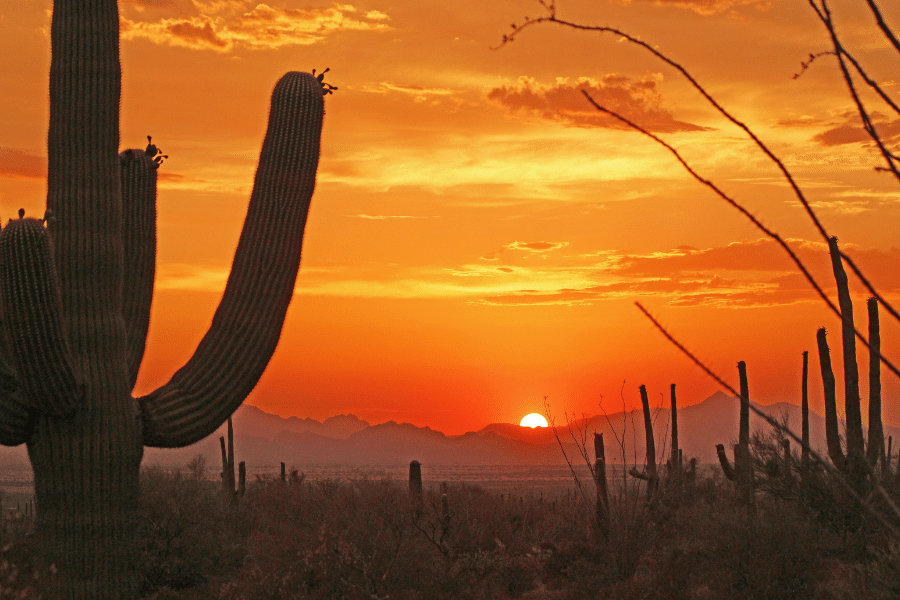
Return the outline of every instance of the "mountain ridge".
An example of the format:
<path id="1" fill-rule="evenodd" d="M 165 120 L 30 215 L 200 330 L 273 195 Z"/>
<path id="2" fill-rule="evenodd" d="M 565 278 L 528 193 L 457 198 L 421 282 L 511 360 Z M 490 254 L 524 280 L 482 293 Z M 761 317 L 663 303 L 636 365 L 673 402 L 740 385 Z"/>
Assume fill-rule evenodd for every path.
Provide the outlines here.
<path id="1" fill-rule="evenodd" d="M 568 423 L 557 423 L 556 433 L 550 428 L 528 428 L 509 423 L 492 423 L 478 430 L 458 435 L 448 435 L 434 429 L 393 421 L 373 425 L 353 415 L 335 415 L 320 422 L 314 419 L 273 415 L 251 405 L 242 405 L 233 416 L 236 458 L 252 466 L 271 466 L 283 461 L 290 465 L 398 465 L 417 460 L 425 464 L 465 465 L 566 465 L 559 443 L 563 443 L 569 457 L 581 457 L 577 442 L 585 442 L 592 458 L 593 432 L 603 433 L 608 463 L 642 463 L 645 454 L 642 411 L 636 410 L 586 416 Z M 695 457 L 702 463 L 716 463 L 715 444 L 731 445 L 738 437 L 739 399 L 718 391 L 701 402 L 678 409 L 680 446 L 686 459 Z M 181 467 L 198 454 L 203 454 L 210 465 L 217 465 L 221 455 L 219 437 L 227 434 L 224 425 L 208 437 L 190 447 L 179 449 L 145 449 L 144 464 Z M 669 450 L 670 409 L 661 407 L 653 409 L 655 439 L 659 462 L 664 462 Z M 801 407 L 785 402 L 769 405 L 752 404 L 777 420 L 785 419 L 795 432 L 800 431 Z M 825 454 L 824 417 L 810 410 L 810 433 L 813 449 Z M 28 466 L 24 445 L 13 448 L 0 448 L 0 465 Z M 751 430 L 769 430 L 768 423 L 751 412 Z M 885 435 L 900 436 L 900 429 L 885 425 Z"/>

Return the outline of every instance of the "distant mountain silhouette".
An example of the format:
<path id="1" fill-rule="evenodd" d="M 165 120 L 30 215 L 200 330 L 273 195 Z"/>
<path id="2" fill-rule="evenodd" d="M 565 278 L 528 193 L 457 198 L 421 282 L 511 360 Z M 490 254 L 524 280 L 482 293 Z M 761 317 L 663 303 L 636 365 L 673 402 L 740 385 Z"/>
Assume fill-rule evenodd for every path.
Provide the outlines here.
<path id="1" fill-rule="evenodd" d="M 565 465 L 554 431 L 549 428 L 527 428 L 507 423 L 494 423 L 476 431 L 452 437 L 432 429 L 394 421 L 373 425 L 353 415 L 338 415 L 321 422 L 313 419 L 285 418 L 268 413 L 249 405 L 242 405 L 233 417 L 236 457 L 251 466 L 273 466 L 282 461 L 290 465 L 400 465 L 415 459 L 425 464 L 464 465 Z M 582 462 L 573 437 L 587 440 L 589 455 L 593 459 L 593 432 L 603 433 L 608 463 L 643 463 L 645 452 L 643 417 L 640 410 L 587 417 L 570 423 L 557 422 L 557 432 L 571 460 Z M 721 443 L 729 447 L 738 436 L 739 400 L 720 391 L 700 403 L 679 409 L 679 436 L 684 458 L 696 457 L 701 463 L 716 463 L 715 445 Z M 227 431 L 224 425 L 211 436 L 189 447 L 181 449 L 145 449 L 144 464 L 182 466 L 199 453 L 205 455 L 210 466 L 219 465 L 221 455 L 219 439 Z M 670 446 L 670 411 L 664 407 L 653 410 L 656 446 L 660 462 L 664 462 Z M 753 404 L 778 420 L 786 417 L 789 427 L 799 434 L 801 423 L 800 407 L 786 402 L 764 406 Z M 810 435 L 815 450 L 825 453 L 824 417 L 810 412 Z M 24 445 L 14 448 L 0 448 L 0 466 L 28 465 Z M 769 425 L 751 412 L 751 430 L 769 431 Z M 900 429 L 885 425 L 885 434 L 900 439 Z"/>
<path id="2" fill-rule="evenodd" d="M 702 463 L 716 463 L 715 445 L 721 443 L 730 448 L 738 437 L 739 421 L 739 399 L 718 391 L 700 403 L 678 409 L 679 444 L 686 459 L 695 458 Z M 568 451 L 577 449 L 573 437 L 579 438 L 585 431 L 591 460 L 593 457 L 593 432 L 603 433 L 607 463 L 623 463 L 642 463 L 646 452 L 642 410 L 596 415 L 574 421 L 570 424 L 557 422 L 557 432 Z M 477 434 L 494 433 L 514 440 L 538 444 L 551 444 L 559 448 L 553 432 L 550 428 L 533 430 L 505 423 L 494 423 L 480 430 Z M 652 412 L 654 424 L 654 438 L 659 461 L 664 463 L 671 446 L 671 410 L 667 408 L 654 408 Z M 781 423 L 786 418 L 788 427 L 799 436 L 802 422 L 801 407 L 783 402 L 765 406 L 751 401 L 752 405 Z M 810 440 L 814 450 L 826 456 L 825 424 L 822 416 L 810 410 Z M 752 411 L 750 416 L 751 432 L 758 431 L 765 433 L 771 430 L 771 426 Z M 885 425 L 884 435 L 899 439 L 900 429 Z M 844 423 L 841 419 L 840 428 L 843 436 Z M 792 448 L 799 449 L 799 444 L 792 442 Z"/>

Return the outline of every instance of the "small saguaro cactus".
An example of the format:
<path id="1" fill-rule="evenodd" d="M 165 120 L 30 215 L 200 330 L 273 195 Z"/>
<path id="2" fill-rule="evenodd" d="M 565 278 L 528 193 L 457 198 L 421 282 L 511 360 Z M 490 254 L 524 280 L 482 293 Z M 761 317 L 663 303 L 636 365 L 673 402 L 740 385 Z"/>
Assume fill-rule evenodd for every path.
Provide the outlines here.
<path id="1" fill-rule="evenodd" d="M 107 599 L 137 598 L 135 571 L 139 470 L 144 447 L 185 447 L 210 435 L 232 414 L 257 383 L 277 345 L 298 272 L 305 225 L 316 176 L 324 105 L 322 84 L 310 73 L 290 72 L 280 79 L 273 90 L 269 121 L 245 221 L 226 288 L 209 329 L 193 356 L 164 386 L 136 399 L 131 393 L 143 355 L 155 274 L 155 185 L 159 148 L 118 152 L 121 73 L 118 50 L 119 18 L 116 0 L 55 0 L 51 25 L 50 110 L 48 150 L 47 221 L 20 217 L 0 231 L 0 310 L 4 331 L 0 338 L 0 444 L 26 444 L 34 473 L 39 547 L 44 560 L 56 566 L 57 575 L 47 579 L 47 597 Z"/>
<path id="2" fill-rule="evenodd" d="M 737 363 L 739 373 L 740 387 L 739 432 L 738 444 L 734 445 L 734 467 L 729 462 L 723 444 L 716 444 L 717 455 L 724 474 L 730 480 L 734 480 L 748 505 L 753 505 L 753 468 L 750 450 L 750 432 L 749 417 L 750 409 L 749 404 L 750 400 L 746 364 L 743 360 Z"/>
<path id="3" fill-rule="evenodd" d="M 658 489 L 658 475 L 656 459 L 655 442 L 652 421 L 652 417 L 650 412 L 649 401 L 645 385 L 640 385 L 639 392 L 641 397 L 644 420 L 645 432 L 645 469 L 642 473 L 635 468 L 629 469 L 629 474 L 636 478 L 648 481 L 647 494 L 648 502 L 652 499 Z"/>
<path id="4" fill-rule="evenodd" d="M 608 538 L 610 522 L 607 472 L 605 458 L 605 447 L 602 433 L 594 432 L 594 447 L 595 459 L 593 467 L 593 473 L 596 492 L 596 517 L 598 532 L 603 539 Z"/>
<path id="5" fill-rule="evenodd" d="M 243 496 L 246 488 L 246 466 L 244 461 L 240 461 L 238 471 L 237 487 L 235 487 L 236 482 L 235 477 L 235 465 L 233 435 L 233 426 L 231 416 L 227 421 L 227 444 L 224 436 L 219 438 L 221 447 L 223 468 L 222 471 L 222 482 L 224 495 L 234 500 Z"/>

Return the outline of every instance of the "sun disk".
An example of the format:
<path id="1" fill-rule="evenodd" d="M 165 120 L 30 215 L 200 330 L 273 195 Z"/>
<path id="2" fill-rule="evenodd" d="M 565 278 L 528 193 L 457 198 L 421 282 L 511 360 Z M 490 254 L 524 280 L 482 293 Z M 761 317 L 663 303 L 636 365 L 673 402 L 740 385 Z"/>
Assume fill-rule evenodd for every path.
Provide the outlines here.
<path id="1" fill-rule="evenodd" d="M 519 426 L 526 427 L 530 427 L 533 429 L 537 427 L 547 427 L 548 425 L 547 421 L 542 415 L 535 413 L 531 413 L 522 418 Z"/>

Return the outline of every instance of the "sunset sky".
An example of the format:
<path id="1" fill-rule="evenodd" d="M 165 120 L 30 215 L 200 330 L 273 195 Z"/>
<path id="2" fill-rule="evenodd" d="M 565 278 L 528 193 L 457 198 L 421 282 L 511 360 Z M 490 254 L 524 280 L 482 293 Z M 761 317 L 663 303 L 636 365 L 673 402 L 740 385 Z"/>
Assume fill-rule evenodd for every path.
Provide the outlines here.
<path id="1" fill-rule="evenodd" d="M 121 148 L 145 146 L 147 133 L 170 159 L 160 168 L 157 283 L 148 346 L 136 393 L 146 393 L 165 382 L 188 359 L 208 326 L 224 286 L 247 206 L 273 85 L 285 71 L 331 68 L 325 80 L 340 89 L 327 97 L 322 152 L 295 295 L 277 352 L 248 403 L 279 415 L 317 418 L 350 412 L 371 422 L 404 421 L 456 434 L 543 411 L 544 396 L 560 422 L 564 412 L 594 414 L 639 405 L 638 385 L 647 384 L 652 404 L 668 403 L 669 383 L 676 383 L 681 405 L 695 404 L 720 388 L 665 340 L 633 305 L 639 300 L 707 364 L 737 387 L 737 361 L 747 361 L 752 400 L 800 402 L 801 352 L 810 350 L 811 407 L 823 412 L 814 332 L 826 325 L 836 366 L 840 366 L 840 326 L 781 251 L 735 210 L 691 178 L 664 148 L 600 115 L 580 94 L 582 89 L 670 142 L 691 164 L 787 239 L 833 296 L 827 248 L 774 165 L 735 127 L 714 112 L 678 73 L 642 49 L 608 35 L 543 24 L 523 30 L 514 42 L 495 50 L 512 23 L 544 14 L 538 0 L 350 0 L 346 3 L 298 0 L 120 0 L 123 78 Z M 559 18 L 623 28 L 683 64 L 715 97 L 770 145 L 795 175 L 824 223 L 885 295 L 900 303 L 900 184 L 875 168 L 882 161 L 864 135 L 833 56 L 821 56 L 796 80 L 804 59 L 829 48 L 827 34 L 805 0 L 558 0 Z M 17 0 L 0 5 L 0 214 L 4 222 L 23 206 L 30 215 L 42 215 L 45 206 L 50 0 Z M 900 100 L 900 59 L 877 30 L 862 0 L 832 1 L 842 39 L 890 94 Z M 900 424 L 900 383 L 885 371 L 885 420 Z M 882 312 L 884 355 L 900 363 L 900 326 Z M 877 125 L 897 149 L 900 120 L 872 100 Z M 885 18 L 900 32 L 900 4 L 882 1 Z M 865 331 L 865 294 L 855 296 L 858 328 Z M 867 354 L 860 349 L 861 376 L 867 379 Z"/>

